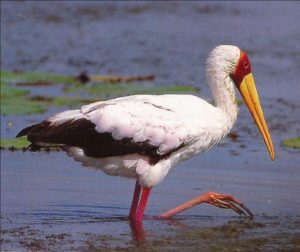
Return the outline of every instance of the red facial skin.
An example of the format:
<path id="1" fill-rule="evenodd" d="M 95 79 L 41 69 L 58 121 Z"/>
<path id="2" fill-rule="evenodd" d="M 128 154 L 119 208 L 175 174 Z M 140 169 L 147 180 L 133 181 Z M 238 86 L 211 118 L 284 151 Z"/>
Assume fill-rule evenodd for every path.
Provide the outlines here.
<path id="1" fill-rule="evenodd" d="M 230 76 L 233 80 L 238 90 L 242 81 L 245 76 L 252 72 L 251 69 L 250 62 L 246 54 L 241 50 L 239 62 L 238 63 L 234 73 L 233 72 Z"/>

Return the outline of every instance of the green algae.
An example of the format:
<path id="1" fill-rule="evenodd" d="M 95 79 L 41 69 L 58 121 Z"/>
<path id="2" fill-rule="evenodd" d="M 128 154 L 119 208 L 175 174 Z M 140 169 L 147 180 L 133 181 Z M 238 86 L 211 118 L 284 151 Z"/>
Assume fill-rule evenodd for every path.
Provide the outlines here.
<path id="1" fill-rule="evenodd" d="M 82 106 L 82 105 L 94 102 L 99 101 L 99 99 L 87 98 L 83 98 L 75 96 L 59 96 L 55 97 L 47 96 L 32 96 L 31 98 L 30 96 L 30 101 L 34 102 L 38 102 L 41 104 L 47 105 L 48 106 L 65 107 L 72 108 Z"/>
<path id="2" fill-rule="evenodd" d="M 50 73 L 32 72 L 21 72 L 5 71 L 1 71 L 1 80 L 3 80 L 12 83 L 19 83 L 17 82 L 26 83 L 31 83 L 32 85 L 37 84 L 38 86 L 39 82 L 46 82 L 50 84 L 75 84 L 80 82 L 74 78 L 75 77 L 70 76 L 55 74 Z"/>
<path id="3" fill-rule="evenodd" d="M 27 137 L 19 137 L 21 138 L 7 139 L 2 139 L 1 137 L 0 145 L 1 149 L 18 150 L 23 150 L 30 144 L 27 139 Z"/>
<path id="4" fill-rule="evenodd" d="M 31 143 L 27 140 L 27 136 L 22 136 L 24 137 L 12 138 L 1 138 L 0 143 L 0 148 L 3 150 L 17 151 L 21 150 L 25 151 L 30 144 Z M 60 148 L 55 146 L 50 146 L 40 149 L 43 151 L 60 151 Z"/>
<path id="5" fill-rule="evenodd" d="M 300 149 L 300 137 L 296 137 L 294 138 L 290 138 L 283 141 L 282 140 L 282 145 L 285 147 L 297 149 Z"/>
<path id="6" fill-rule="evenodd" d="M 175 94 L 182 93 L 196 93 L 200 90 L 194 86 L 182 85 L 156 86 L 148 84 L 124 83 L 113 83 L 115 84 L 107 83 L 93 83 L 88 86 L 79 85 L 69 86 L 64 90 L 71 93 L 78 92 L 85 92 L 89 94 L 99 95 L 102 97 L 114 97 L 127 95 L 142 94 L 157 94 L 155 95 L 162 94 L 171 93 Z"/>
<path id="7" fill-rule="evenodd" d="M 86 99 L 78 97 L 68 97 L 61 96 L 53 98 L 53 102 L 52 105 L 59 107 L 77 108 L 85 104 L 91 103 L 94 102 L 99 101 L 99 99 L 87 99 L 86 97 Z"/>
<path id="8" fill-rule="evenodd" d="M 38 113 L 42 113 L 46 111 L 45 107 L 38 103 L 30 101 L 28 98 L 28 96 L 30 92 L 28 90 L 16 88 L 9 84 L 1 80 L 1 114 L 4 115 L 22 115 Z"/>
<path id="9" fill-rule="evenodd" d="M 16 96 L 26 95 L 30 93 L 28 90 L 16 88 L 12 87 L 9 83 L 1 80 L 1 99 L 4 98 L 10 98 Z"/>
<path id="10" fill-rule="evenodd" d="M 87 84 L 80 83 L 76 78 L 70 76 L 47 73 L 31 72 L 23 72 L 1 71 L 1 115 L 25 115 L 29 114 L 42 113 L 46 112 L 48 108 L 52 106 L 74 108 L 89 103 L 97 101 L 121 96 L 139 94 L 163 94 L 170 93 L 174 94 L 185 93 L 195 93 L 199 92 L 199 89 L 193 86 L 175 84 L 166 86 L 158 86 L 148 83 L 126 82 L 109 83 L 111 82 L 91 82 Z M 64 94 L 56 97 L 46 96 L 31 96 L 30 90 L 37 86 L 43 87 L 44 86 L 54 85 L 55 84 L 64 84 L 60 94 Z"/>

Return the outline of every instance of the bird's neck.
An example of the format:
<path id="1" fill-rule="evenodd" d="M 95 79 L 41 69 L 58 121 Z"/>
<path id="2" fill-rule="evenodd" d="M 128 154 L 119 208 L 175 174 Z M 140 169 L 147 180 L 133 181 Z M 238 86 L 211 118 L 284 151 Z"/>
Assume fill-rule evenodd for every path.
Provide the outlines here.
<path id="1" fill-rule="evenodd" d="M 214 69 L 208 69 L 207 73 L 207 77 L 212 93 L 214 100 L 215 106 L 223 112 L 228 120 L 228 129 L 232 128 L 234 123 L 236 120 L 239 110 L 235 94 L 235 90 L 233 81 L 230 77 L 225 71 L 221 69 L 216 68 Z"/>

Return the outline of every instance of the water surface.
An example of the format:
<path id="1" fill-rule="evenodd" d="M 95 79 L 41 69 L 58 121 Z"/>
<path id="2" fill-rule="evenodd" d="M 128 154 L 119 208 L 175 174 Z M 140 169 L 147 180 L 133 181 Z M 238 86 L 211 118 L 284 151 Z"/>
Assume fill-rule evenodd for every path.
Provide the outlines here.
<path id="1" fill-rule="evenodd" d="M 277 160 L 271 162 L 256 128 L 244 105 L 233 131 L 237 133 L 237 138 L 228 138 L 220 145 L 209 152 L 178 165 L 169 175 L 165 181 L 153 189 L 146 212 L 146 218 L 144 222 L 145 242 L 138 242 L 130 227 L 127 218 L 135 181 L 109 176 L 91 169 L 83 168 L 63 153 L 30 153 L 1 151 L 1 249 L 40 251 L 50 250 L 105 251 L 129 250 L 140 251 L 231 251 L 235 250 L 256 251 L 297 251 L 300 247 L 300 158 L 299 151 L 284 149 L 280 144 L 283 139 L 300 135 L 299 69 L 300 55 L 300 31 L 298 26 L 300 9 L 299 2 L 184 2 L 103 2 L 1 2 L 1 69 L 8 70 L 37 71 L 76 75 L 83 70 L 96 74 L 155 74 L 158 86 L 175 83 L 201 86 L 201 96 L 210 99 L 210 93 L 205 83 L 204 63 L 209 51 L 219 44 L 236 44 L 248 52 L 265 113 L 275 145 Z M 246 204 L 255 215 L 254 220 L 236 216 L 234 212 L 205 205 L 196 207 L 169 221 L 154 220 L 154 216 L 205 191 L 215 191 L 234 195 Z M 1 137 L 13 137 L 22 127 L 39 121 L 58 109 L 51 109 L 47 114 L 22 117 L 11 116 L 1 117 Z"/>

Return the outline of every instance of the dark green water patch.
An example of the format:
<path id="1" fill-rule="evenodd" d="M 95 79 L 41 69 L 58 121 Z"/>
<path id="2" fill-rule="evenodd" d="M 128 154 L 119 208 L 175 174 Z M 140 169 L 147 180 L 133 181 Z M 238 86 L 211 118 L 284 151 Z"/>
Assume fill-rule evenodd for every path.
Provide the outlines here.
<path id="1" fill-rule="evenodd" d="M 1 139 L 0 144 L 1 142 L 1 149 L 16 150 L 25 150 L 26 148 L 30 143 L 28 142 L 26 137 L 19 137 L 21 138 L 7 139 Z"/>
<path id="2" fill-rule="evenodd" d="M 73 108 L 78 107 L 84 104 L 96 101 L 128 95 L 139 94 L 160 94 L 171 93 L 175 94 L 182 93 L 195 93 L 200 92 L 198 88 L 192 86 L 180 85 L 157 86 L 147 83 L 140 83 L 143 78 L 139 77 L 139 82 L 128 82 L 128 77 L 125 78 L 126 82 L 106 82 L 92 81 L 86 84 L 81 83 L 76 77 L 46 73 L 30 72 L 23 72 L 1 71 L 1 115 L 22 115 L 46 112 L 48 107 L 55 106 Z M 46 87 L 55 84 L 64 84 L 59 96 L 52 97 L 48 95 Z M 31 96 L 31 91 L 38 87 L 42 89 L 42 95 Z M 69 93 L 64 95 L 65 92 Z"/>
<path id="3" fill-rule="evenodd" d="M 42 113 L 46 111 L 46 108 L 42 105 L 36 102 L 33 102 L 28 99 L 29 91 L 24 89 L 20 89 L 13 86 L 1 80 L 1 114 L 4 115 L 22 115 L 38 113 Z"/>
<path id="4" fill-rule="evenodd" d="M 199 92 L 199 89 L 193 86 L 180 85 L 158 86 L 151 85 L 147 84 L 143 85 L 144 84 L 128 83 L 90 83 L 92 84 L 87 86 L 79 85 L 69 86 L 65 88 L 65 91 L 70 92 L 86 92 L 89 94 L 99 95 L 102 97 L 114 97 L 127 95 L 140 94 L 156 94 L 156 95 L 160 94 L 171 93 L 175 94 L 182 93 L 195 93 Z"/>
<path id="5" fill-rule="evenodd" d="M 79 83 L 79 81 L 74 78 L 75 77 L 70 76 L 55 74 L 50 73 L 30 72 L 21 72 L 5 71 L 1 71 L 1 80 L 3 80 L 12 83 L 17 83 L 17 85 L 21 85 L 25 86 L 28 85 L 35 86 L 39 85 L 44 86 L 42 85 L 61 84 L 72 84 Z"/>
<path id="6" fill-rule="evenodd" d="M 3 150 L 16 151 L 21 151 L 19 150 L 26 151 L 27 149 L 27 148 L 30 144 L 30 142 L 28 141 L 26 136 L 23 137 L 15 138 L 10 139 L 12 138 L 5 139 L 7 138 L 1 138 L 0 144 L 0 148 Z M 47 151 L 45 152 L 54 151 L 60 151 L 60 148 L 56 147 L 47 147 L 40 150 L 43 151 Z"/>
<path id="7" fill-rule="evenodd" d="M 42 104 L 44 104 L 48 106 L 64 107 L 73 108 L 77 108 L 85 104 L 86 104 L 98 101 L 100 99 L 87 98 L 83 98 L 75 96 L 58 96 L 54 97 L 44 96 L 36 95 L 38 96 L 34 96 L 30 97 L 30 101 L 34 102 L 38 102 Z"/>
<path id="8" fill-rule="evenodd" d="M 297 149 L 300 149 L 300 137 L 296 137 L 294 138 L 287 139 L 283 141 L 282 140 L 282 145 L 285 147 Z"/>

